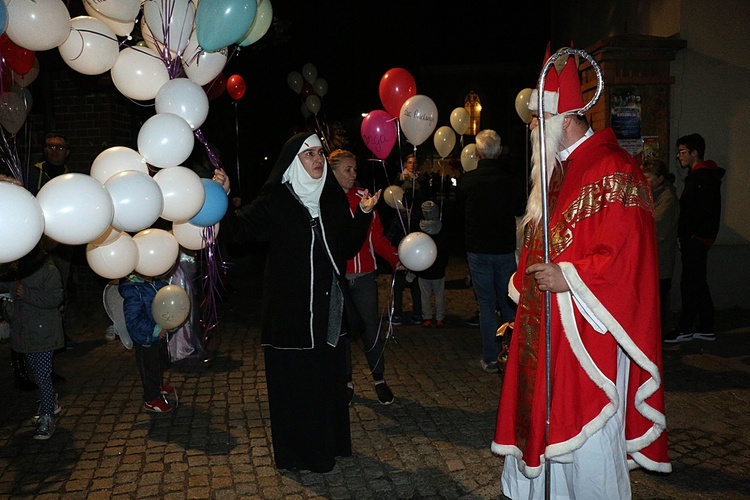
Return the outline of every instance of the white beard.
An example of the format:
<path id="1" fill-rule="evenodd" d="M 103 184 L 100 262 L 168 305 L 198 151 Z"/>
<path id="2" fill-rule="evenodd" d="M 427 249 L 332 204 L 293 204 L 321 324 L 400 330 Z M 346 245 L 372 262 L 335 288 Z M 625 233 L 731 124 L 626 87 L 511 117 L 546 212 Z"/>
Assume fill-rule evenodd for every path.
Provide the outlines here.
<path id="1" fill-rule="evenodd" d="M 540 127 L 537 126 L 531 133 L 532 150 L 531 191 L 528 198 L 526 212 L 520 225 L 524 229 L 530 223 L 538 224 L 542 219 L 543 212 L 542 207 L 541 157 L 539 134 Z M 545 130 L 546 140 L 545 144 L 547 181 L 548 183 L 555 168 L 559 168 L 556 155 L 562 144 L 561 138 L 563 130 L 562 126 L 565 115 L 561 114 L 553 116 L 545 120 Z"/>

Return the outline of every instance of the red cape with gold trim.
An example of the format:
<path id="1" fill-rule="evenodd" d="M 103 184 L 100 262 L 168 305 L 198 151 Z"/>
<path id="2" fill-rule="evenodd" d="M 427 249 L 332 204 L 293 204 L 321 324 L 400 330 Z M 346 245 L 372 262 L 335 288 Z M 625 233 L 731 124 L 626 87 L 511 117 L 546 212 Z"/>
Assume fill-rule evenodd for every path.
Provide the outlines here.
<path id="1" fill-rule="evenodd" d="M 545 459 L 564 461 L 617 412 L 619 403 L 616 385 L 618 345 L 628 356 L 629 370 L 626 403 L 625 436 L 630 468 L 640 466 L 654 471 L 669 472 L 662 372 L 658 274 L 655 229 L 649 185 L 630 156 L 619 147 L 610 128 L 587 139 L 569 156 L 562 181 L 562 169 L 558 166 L 550 182 L 550 261 L 559 264 L 572 291 L 551 295 L 552 389 L 549 444 L 545 447 L 546 399 L 544 319 L 544 295 L 535 285 L 533 277 L 524 275 L 525 267 L 544 260 L 542 229 L 527 231 L 518 269 L 508 288 L 519 304 L 509 357 L 504 377 L 492 452 L 518 457 L 522 473 L 530 478 L 539 476 Z"/>

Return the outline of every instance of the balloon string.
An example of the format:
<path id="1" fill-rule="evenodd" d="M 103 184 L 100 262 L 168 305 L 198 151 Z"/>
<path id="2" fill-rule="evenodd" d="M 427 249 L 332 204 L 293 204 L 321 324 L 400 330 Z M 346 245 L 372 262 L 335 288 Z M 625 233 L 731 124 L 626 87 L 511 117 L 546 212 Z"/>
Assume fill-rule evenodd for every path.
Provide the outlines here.
<path id="1" fill-rule="evenodd" d="M 205 266 L 205 273 L 203 277 L 203 300 L 201 304 L 201 319 L 204 330 L 203 341 L 205 346 L 211 339 L 211 333 L 219 325 L 218 309 L 217 304 L 220 297 L 219 288 L 221 285 L 221 276 L 220 269 L 226 271 L 226 263 L 222 261 L 219 250 L 216 232 L 213 225 L 204 228 L 202 235 L 205 245 L 202 251 L 203 255 L 202 261 Z"/>
<path id="2" fill-rule="evenodd" d="M 206 149 L 209 160 L 215 169 L 224 170 L 220 160 L 216 155 L 210 145 L 205 138 L 200 127 L 194 131 L 195 137 L 203 144 Z"/>
<path id="3" fill-rule="evenodd" d="M 8 141 L 4 129 L 0 126 L 0 137 L 2 141 L 0 144 L 0 151 L 2 151 L 2 162 L 18 181 L 24 184 L 24 178 L 21 167 L 17 149 L 16 136 L 15 134 L 11 135 L 11 142 Z"/>
<path id="4" fill-rule="evenodd" d="M 236 100 L 234 101 L 235 121 L 236 145 L 236 163 L 237 185 L 238 191 L 241 195 L 242 190 L 241 187 L 240 164 L 239 154 L 240 150 L 239 141 L 239 133 L 238 110 L 238 101 Z"/>

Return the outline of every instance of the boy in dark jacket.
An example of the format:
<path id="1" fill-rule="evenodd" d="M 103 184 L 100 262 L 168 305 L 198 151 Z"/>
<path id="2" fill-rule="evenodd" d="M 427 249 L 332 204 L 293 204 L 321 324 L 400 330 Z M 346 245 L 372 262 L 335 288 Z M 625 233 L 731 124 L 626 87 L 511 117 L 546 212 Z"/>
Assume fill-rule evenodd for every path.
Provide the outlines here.
<path id="1" fill-rule="evenodd" d="M 152 303 L 157 292 L 168 283 L 158 278 L 150 278 L 133 273 L 119 283 L 118 290 L 123 299 L 123 309 L 126 326 L 135 350 L 136 361 L 143 387 L 144 403 L 144 410 L 158 413 L 171 411 L 173 407 L 164 397 L 174 392 L 173 388 L 163 384 L 163 372 L 169 367 L 169 357 L 165 340 L 167 331 L 157 324 L 152 314 Z"/>

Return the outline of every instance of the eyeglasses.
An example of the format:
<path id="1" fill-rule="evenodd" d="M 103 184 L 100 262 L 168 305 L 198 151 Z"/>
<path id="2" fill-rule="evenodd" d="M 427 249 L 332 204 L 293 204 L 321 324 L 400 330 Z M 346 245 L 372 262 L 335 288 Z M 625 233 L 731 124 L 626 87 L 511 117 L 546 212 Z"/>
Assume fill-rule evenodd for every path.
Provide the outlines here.
<path id="1" fill-rule="evenodd" d="M 680 155 L 691 152 L 689 151 L 691 150 L 686 149 L 678 149 L 677 151 L 677 155 Z"/>
<path id="2" fill-rule="evenodd" d="M 55 150 L 60 151 L 69 150 L 68 146 L 64 145 L 52 144 L 47 144 L 46 143 L 45 148 L 55 151 Z"/>

